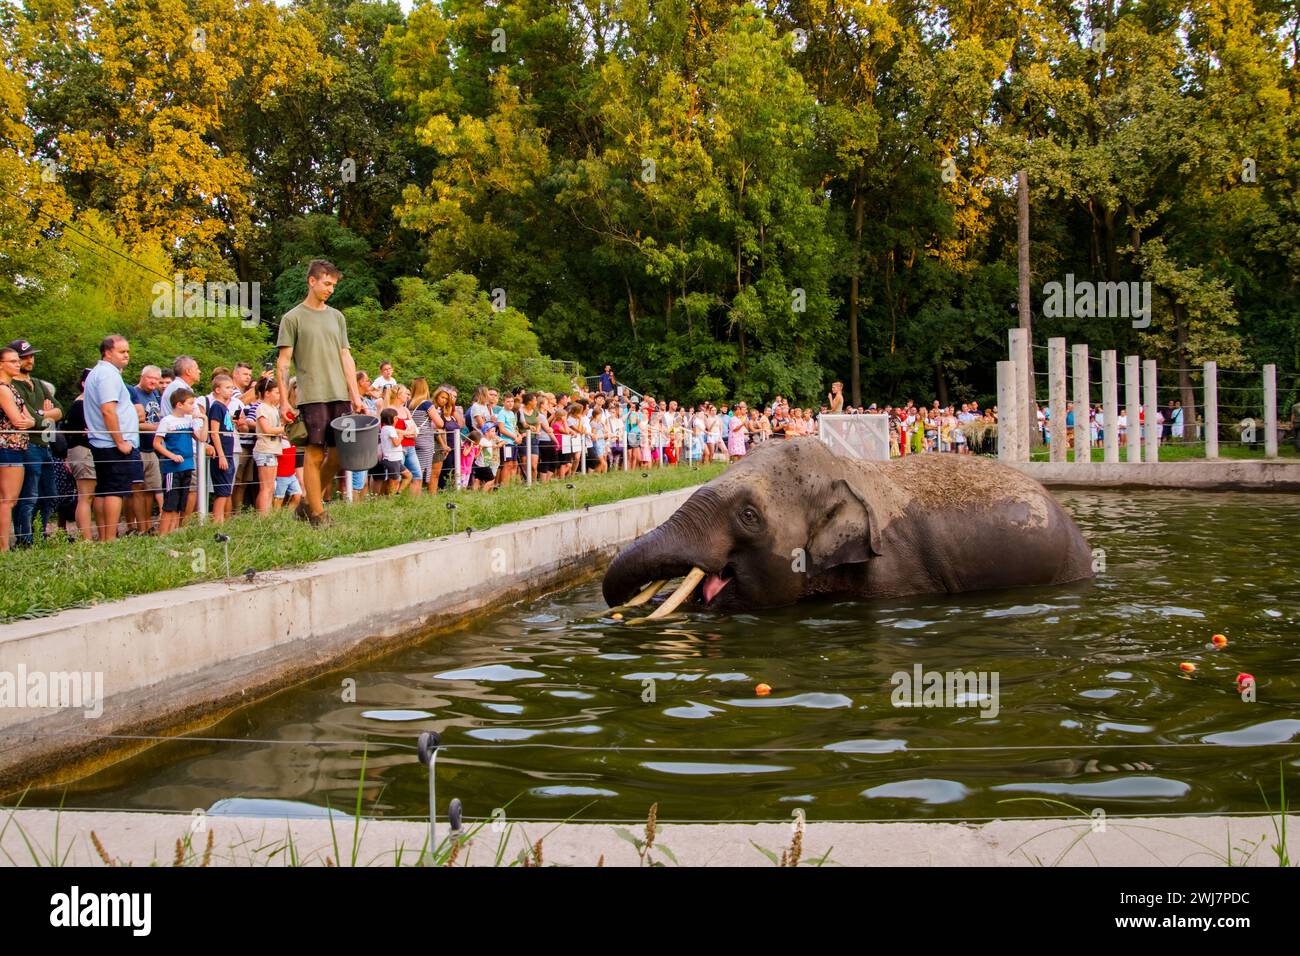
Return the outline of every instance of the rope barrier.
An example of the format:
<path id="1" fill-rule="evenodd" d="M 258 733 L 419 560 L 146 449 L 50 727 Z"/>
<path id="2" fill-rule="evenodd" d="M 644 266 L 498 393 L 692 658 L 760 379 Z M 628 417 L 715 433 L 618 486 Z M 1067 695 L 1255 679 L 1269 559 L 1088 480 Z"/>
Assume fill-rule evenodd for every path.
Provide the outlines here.
<path id="1" fill-rule="evenodd" d="M 1122 750 L 1223 749 L 1226 745 L 1208 742 L 1093 744 L 1088 743 L 931 746 L 909 746 L 881 753 L 840 749 L 834 744 L 819 747 L 749 746 L 684 747 L 676 746 L 593 746 L 541 743 L 443 743 L 438 746 L 438 750 L 510 750 L 537 749 L 606 754 L 615 753 L 692 753 L 725 754 L 748 753 L 791 754 L 799 753 L 859 757 L 892 756 L 916 753 L 958 753 Z M 75 731 L 26 732 L 0 731 L 0 737 L 40 739 L 47 737 L 79 737 L 91 739 L 134 741 L 214 743 L 242 745 L 305 746 L 325 746 L 356 750 L 374 746 L 417 751 L 417 745 L 380 740 L 338 740 L 243 738 L 178 735 L 99 734 Z M 1239 750 L 1300 747 L 1300 741 L 1283 741 L 1233 746 L 1226 749 Z"/>

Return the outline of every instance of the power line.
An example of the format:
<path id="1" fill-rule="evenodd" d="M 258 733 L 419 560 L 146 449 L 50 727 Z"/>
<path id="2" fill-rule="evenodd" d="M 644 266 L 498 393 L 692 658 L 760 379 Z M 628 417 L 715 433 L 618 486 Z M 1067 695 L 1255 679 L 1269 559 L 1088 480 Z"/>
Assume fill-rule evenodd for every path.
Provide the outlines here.
<path id="1" fill-rule="evenodd" d="M 144 270 L 169 282 L 174 281 L 174 276 L 169 276 L 146 264 L 139 261 L 115 248 L 100 241 L 62 220 L 40 209 L 36 203 L 0 184 L 0 191 L 9 195 L 28 206 L 34 213 L 63 228 L 77 235 L 99 247 Z"/>

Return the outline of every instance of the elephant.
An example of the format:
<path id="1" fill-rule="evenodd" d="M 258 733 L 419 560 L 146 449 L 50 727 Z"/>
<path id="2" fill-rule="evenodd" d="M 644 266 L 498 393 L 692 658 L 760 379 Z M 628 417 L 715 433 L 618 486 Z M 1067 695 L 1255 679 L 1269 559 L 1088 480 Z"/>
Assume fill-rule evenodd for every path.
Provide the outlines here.
<path id="1" fill-rule="evenodd" d="M 669 580 L 685 575 L 687 579 L 651 616 L 671 614 L 699 586 L 702 606 L 725 612 L 787 605 L 809 596 L 838 594 L 868 598 L 1062 584 L 1093 578 L 1092 551 L 1074 520 L 1040 483 L 1013 468 L 979 456 L 936 453 L 912 455 L 883 463 L 837 456 L 820 439 L 809 437 L 764 442 L 718 477 L 699 487 L 668 520 L 622 549 L 605 571 L 602 593 L 610 607 L 644 603 Z"/>

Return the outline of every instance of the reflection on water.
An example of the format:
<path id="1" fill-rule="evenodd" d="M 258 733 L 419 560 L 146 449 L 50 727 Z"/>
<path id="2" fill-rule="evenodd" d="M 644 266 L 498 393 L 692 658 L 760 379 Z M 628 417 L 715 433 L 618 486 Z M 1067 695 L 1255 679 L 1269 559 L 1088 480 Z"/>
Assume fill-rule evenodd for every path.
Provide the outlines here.
<path id="1" fill-rule="evenodd" d="M 600 618 L 599 581 L 509 608 L 481 624 L 349 671 L 324 677 L 236 713 L 203 735 L 293 741 L 292 745 L 169 742 L 69 787 L 66 805 L 316 814 L 355 803 L 364 752 L 309 741 L 366 740 L 363 803 L 373 814 L 417 816 L 427 813 L 427 776 L 410 747 L 421 730 L 439 730 L 447 746 L 438 763 L 440 801 L 459 796 L 471 817 L 508 804 L 510 817 L 641 818 L 655 801 L 662 819 L 788 819 L 793 805 L 817 819 L 1016 816 L 1059 813 L 1060 807 L 1022 799 L 1037 797 L 1120 813 L 1263 811 L 1259 783 L 1275 801 L 1279 762 L 1300 765 L 1300 732 L 1300 571 L 1293 497 L 1188 493 L 1068 492 L 1060 495 L 1106 563 L 1097 582 L 1058 588 L 864 603 L 832 599 L 759 614 L 691 614 L 633 628 Z M 957 696 L 967 706 L 895 706 L 893 674 L 996 672 L 1000 699 L 995 717 L 982 717 L 986 700 Z M 1243 703 L 1233 683 L 1241 671 L 1258 678 L 1258 702 Z M 55 804 L 61 793 L 28 794 L 28 803 Z M 355 703 L 340 690 L 343 677 L 356 679 Z M 1229 636 L 1226 649 L 1209 646 L 1214 632 Z M 1198 665 L 1194 675 L 1178 671 L 1184 660 Z M 754 695 L 759 682 L 771 685 L 771 696 Z"/>

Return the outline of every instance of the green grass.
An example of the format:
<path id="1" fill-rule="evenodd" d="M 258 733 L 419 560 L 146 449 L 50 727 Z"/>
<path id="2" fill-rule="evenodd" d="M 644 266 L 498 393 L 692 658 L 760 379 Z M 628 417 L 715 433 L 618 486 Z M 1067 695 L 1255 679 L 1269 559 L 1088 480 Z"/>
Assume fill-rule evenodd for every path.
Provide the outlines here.
<path id="1" fill-rule="evenodd" d="M 1158 461 L 1163 462 L 1193 460 L 1205 460 L 1204 444 L 1184 443 L 1169 441 L 1160 446 Z M 1245 460 L 1263 460 L 1265 456 L 1262 445 L 1250 447 L 1220 443 L 1218 456 L 1222 459 Z M 1279 459 L 1300 460 L 1300 453 L 1295 452 L 1294 444 L 1279 442 Z M 1031 461 L 1049 461 L 1049 449 L 1044 445 L 1031 452 Z M 1092 448 L 1091 461 L 1098 462 L 1104 461 L 1104 448 Z M 1120 462 L 1126 462 L 1126 449 L 1120 448 Z M 1072 450 L 1069 458 L 1073 460 Z"/>
<path id="2" fill-rule="evenodd" d="M 226 577 L 224 547 L 213 539 L 216 531 L 229 535 L 229 574 L 239 576 L 248 568 L 263 572 L 452 534 L 453 514 L 445 505 L 453 502 L 456 533 L 484 529 L 591 505 L 603 504 L 650 493 L 674 490 L 706 481 L 723 472 L 722 464 L 691 469 L 684 466 L 582 476 L 527 486 L 518 483 L 496 492 L 461 491 L 433 496 L 399 497 L 329 505 L 333 526 L 315 531 L 286 511 L 264 516 L 246 512 L 221 526 L 189 527 L 166 537 L 131 537 L 108 543 L 86 542 L 43 543 L 31 549 L 0 554 L 0 623 L 49 615 L 66 608 L 90 605 Z"/>

